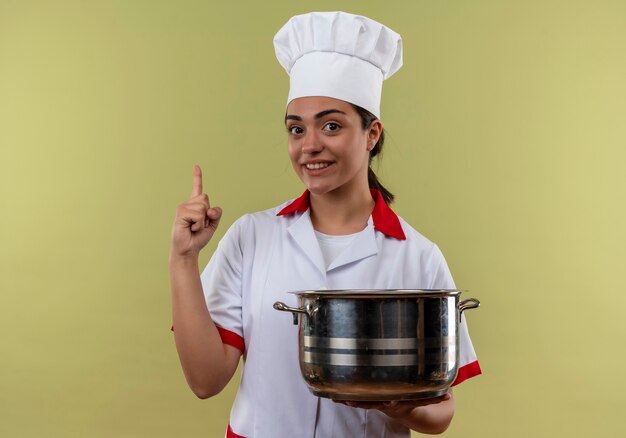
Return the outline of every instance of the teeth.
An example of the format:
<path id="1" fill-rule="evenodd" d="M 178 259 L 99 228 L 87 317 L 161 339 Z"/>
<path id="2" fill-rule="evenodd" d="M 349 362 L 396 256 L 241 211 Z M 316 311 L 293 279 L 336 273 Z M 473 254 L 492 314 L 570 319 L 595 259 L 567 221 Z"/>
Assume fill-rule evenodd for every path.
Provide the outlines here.
<path id="1" fill-rule="evenodd" d="M 320 169 L 328 167 L 331 164 L 327 163 L 309 163 L 311 164 L 306 164 L 306 168 L 312 170 Z"/>

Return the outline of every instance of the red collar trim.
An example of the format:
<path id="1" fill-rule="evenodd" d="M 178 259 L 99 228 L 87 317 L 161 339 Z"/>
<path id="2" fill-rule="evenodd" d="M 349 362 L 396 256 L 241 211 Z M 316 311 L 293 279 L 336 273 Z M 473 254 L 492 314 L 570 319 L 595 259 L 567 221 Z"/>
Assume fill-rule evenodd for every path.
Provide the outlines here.
<path id="1" fill-rule="evenodd" d="M 300 197 L 296 199 L 280 211 L 277 215 L 278 216 L 286 215 L 291 214 L 297 212 L 304 212 L 308 210 L 310 205 L 309 198 L 310 193 L 307 189 Z"/>
<path id="2" fill-rule="evenodd" d="M 369 189 L 375 202 L 375 206 L 372 212 L 372 217 L 374 228 L 389 237 L 393 237 L 400 240 L 407 240 L 398 217 L 393 211 L 385 202 L 380 192 L 376 189 Z M 307 189 L 300 197 L 296 199 L 280 211 L 276 216 L 288 215 L 297 212 L 304 212 L 308 210 L 310 206 L 310 193 Z"/>

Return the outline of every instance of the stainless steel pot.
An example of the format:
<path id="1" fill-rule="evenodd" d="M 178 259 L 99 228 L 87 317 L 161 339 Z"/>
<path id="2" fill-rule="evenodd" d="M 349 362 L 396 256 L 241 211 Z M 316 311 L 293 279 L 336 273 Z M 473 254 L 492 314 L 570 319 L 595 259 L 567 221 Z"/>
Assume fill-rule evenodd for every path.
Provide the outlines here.
<path id="1" fill-rule="evenodd" d="M 378 401 L 428 398 L 445 394 L 455 379 L 459 368 L 459 325 L 462 311 L 479 307 L 480 302 L 473 297 L 459 302 L 461 291 L 454 289 L 420 290 L 315 290 L 292 292 L 298 296 L 298 308 L 292 308 L 281 302 L 273 303 L 276 310 L 292 312 L 294 324 L 299 324 L 299 362 L 302 375 L 311 392 L 318 396 L 341 400 Z"/>

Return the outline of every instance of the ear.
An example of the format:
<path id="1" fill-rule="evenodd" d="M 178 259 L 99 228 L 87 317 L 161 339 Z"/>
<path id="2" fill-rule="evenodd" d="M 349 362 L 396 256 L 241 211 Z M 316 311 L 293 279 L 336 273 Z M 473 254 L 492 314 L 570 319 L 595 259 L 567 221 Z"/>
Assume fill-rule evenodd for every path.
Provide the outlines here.
<path id="1" fill-rule="evenodd" d="M 370 151 L 374 148 L 381 134 L 383 127 L 381 121 L 376 118 L 370 125 L 368 129 L 367 136 L 367 150 Z"/>

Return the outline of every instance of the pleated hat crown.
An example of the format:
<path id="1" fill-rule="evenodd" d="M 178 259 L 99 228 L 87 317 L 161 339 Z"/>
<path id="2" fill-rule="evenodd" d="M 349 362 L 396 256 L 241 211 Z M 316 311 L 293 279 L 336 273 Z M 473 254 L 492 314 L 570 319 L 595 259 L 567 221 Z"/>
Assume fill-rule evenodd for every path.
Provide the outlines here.
<path id="1" fill-rule="evenodd" d="M 393 75 L 402 65 L 402 41 L 400 35 L 382 24 L 363 16 L 338 11 L 334 12 L 314 12 L 292 17 L 276 34 L 274 38 L 275 53 L 280 63 L 290 76 L 290 87 L 287 104 L 295 98 L 309 96 L 325 96 L 340 99 L 360 106 L 380 118 L 380 103 L 383 81 Z"/>

